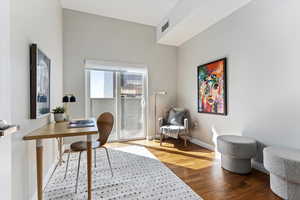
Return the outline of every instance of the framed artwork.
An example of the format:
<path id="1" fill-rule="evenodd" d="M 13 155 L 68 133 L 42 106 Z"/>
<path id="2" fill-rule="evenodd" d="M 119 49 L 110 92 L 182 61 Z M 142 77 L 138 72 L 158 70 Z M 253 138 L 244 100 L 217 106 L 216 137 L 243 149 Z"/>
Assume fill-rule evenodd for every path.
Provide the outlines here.
<path id="1" fill-rule="evenodd" d="M 227 58 L 222 59 L 218 60 L 205 64 L 198 66 L 198 71 L 197 75 L 198 83 L 198 113 L 203 113 L 223 115 L 227 115 L 227 99 L 226 70 Z"/>
<path id="2" fill-rule="evenodd" d="M 50 113 L 50 74 L 51 62 L 49 58 L 38 48 L 36 44 L 31 44 L 30 49 L 30 118 L 35 119 L 40 118 Z"/>

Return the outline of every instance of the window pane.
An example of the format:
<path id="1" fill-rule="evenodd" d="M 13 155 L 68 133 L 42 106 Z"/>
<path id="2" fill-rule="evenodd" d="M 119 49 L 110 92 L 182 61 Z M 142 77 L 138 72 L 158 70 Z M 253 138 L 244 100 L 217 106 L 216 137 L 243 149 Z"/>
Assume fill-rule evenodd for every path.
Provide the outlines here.
<path id="1" fill-rule="evenodd" d="M 134 73 L 125 72 L 121 74 L 121 94 L 122 96 L 131 97 L 135 97 L 142 96 L 143 92 L 143 75 Z"/>
<path id="2" fill-rule="evenodd" d="M 114 74 L 113 72 L 105 71 L 90 71 L 90 98 L 114 98 Z"/>

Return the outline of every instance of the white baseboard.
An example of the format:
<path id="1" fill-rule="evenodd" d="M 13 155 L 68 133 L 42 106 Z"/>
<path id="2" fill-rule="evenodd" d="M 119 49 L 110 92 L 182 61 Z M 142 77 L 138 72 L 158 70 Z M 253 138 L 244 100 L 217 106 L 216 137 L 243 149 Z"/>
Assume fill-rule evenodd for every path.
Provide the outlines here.
<path id="1" fill-rule="evenodd" d="M 189 137 L 189 141 L 192 143 L 207 149 L 213 151 L 215 151 L 215 146 L 204 142 L 198 139 L 191 137 Z"/>
<path id="2" fill-rule="evenodd" d="M 58 163 L 58 160 L 55 160 L 55 161 L 49 169 L 46 175 L 43 179 L 43 190 L 44 190 L 47 184 L 50 180 L 51 176 L 53 173 Z M 37 192 L 36 190 L 32 198 L 30 199 L 32 200 L 36 200 L 37 198 Z"/>
<path id="3" fill-rule="evenodd" d="M 147 136 L 146 139 L 150 141 L 150 140 L 154 140 L 156 138 L 153 136 Z"/>

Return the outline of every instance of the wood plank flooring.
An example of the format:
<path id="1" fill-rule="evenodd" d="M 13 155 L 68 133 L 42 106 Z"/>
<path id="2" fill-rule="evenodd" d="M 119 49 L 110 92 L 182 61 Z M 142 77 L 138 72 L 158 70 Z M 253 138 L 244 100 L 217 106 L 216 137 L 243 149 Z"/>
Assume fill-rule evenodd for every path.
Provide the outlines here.
<path id="1" fill-rule="evenodd" d="M 215 153 L 190 143 L 186 149 L 181 141 L 169 139 L 163 143 L 163 147 L 160 148 L 159 141 L 151 141 L 143 140 L 119 143 L 112 143 L 108 146 L 139 145 L 144 146 L 166 165 L 179 177 L 193 189 L 199 195 L 206 200 L 279 200 L 281 199 L 271 192 L 269 188 L 269 177 L 265 174 L 258 171 L 254 170 L 248 175 L 239 175 L 231 173 L 221 168 L 219 159 L 217 159 Z"/>

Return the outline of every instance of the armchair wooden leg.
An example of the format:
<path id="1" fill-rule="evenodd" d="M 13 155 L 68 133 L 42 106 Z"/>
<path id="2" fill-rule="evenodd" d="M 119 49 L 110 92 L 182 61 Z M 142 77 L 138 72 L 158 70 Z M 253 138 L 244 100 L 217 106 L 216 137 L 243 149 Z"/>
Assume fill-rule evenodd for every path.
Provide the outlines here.
<path id="1" fill-rule="evenodd" d="M 187 147 L 187 136 L 185 134 L 184 139 L 184 147 Z"/>
<path id="2" fill-rule="evenodd" d="M 164 134 L 160 133 L 160 146 L 162 146 L 163 135 Z"/>

